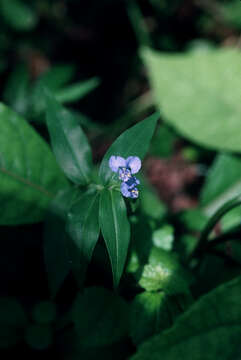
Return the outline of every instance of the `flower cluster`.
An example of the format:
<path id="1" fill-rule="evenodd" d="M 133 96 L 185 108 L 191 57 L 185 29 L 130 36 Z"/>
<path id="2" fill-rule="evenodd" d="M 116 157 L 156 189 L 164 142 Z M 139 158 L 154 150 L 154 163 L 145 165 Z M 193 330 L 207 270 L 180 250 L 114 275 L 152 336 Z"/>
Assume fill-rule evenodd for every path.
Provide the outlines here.
<path id="1" fill-rule="evenodd" d="M 126 159 L 123 158 L 119 156 L 111 156 L 109 160 L 109 166 L 113 172 L 118 173 L 120 181 L 121 180 L 122 181 L 121 186 L 121 192 L 123 196 L 133 198 L 137 198 L 139 194 L 139 191 L 137 187 L 140 183 L 140 181 L 132 174 L 135 174 L 140 170 L 141 166 L 141 161 L 139 157 L 133 156 L 131 156 Z"/>

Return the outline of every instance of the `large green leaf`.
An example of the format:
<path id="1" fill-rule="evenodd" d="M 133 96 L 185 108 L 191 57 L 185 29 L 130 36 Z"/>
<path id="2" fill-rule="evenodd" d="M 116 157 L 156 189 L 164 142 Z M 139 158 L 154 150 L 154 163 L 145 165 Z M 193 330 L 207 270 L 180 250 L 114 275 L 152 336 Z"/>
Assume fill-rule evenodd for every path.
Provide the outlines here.
<path id="1" fill-rule="evenodd" d="M 83 185 L 88 183 L 90 178 L 90 174 L 92 167 L 91 150 L 86 136 L 82 130 L 75 117 L 68 111 L 61 106 L 50 93 L 46 91 L 47 113 L 47 123 L 50 134 L 52 146 L 57 160 L 65 173 L 74 183 Z"/>
<path id="2" fill-rule="evenodd" d="M 241 293 L 241 277 L 236 279 L 219 287 L 201 298 L 187 311 L 177 319 L 176 324 L 170 329 L 161 334 L 153 337 L 142 345 L 136 355 L 131 358 L 134 360 L 149 360 L 151 355 L 151 360 L 177 360 L 181 359 L 192 360 L 208 360 L 219 359 L 221 360 L 234 359 L 232 356 L 236 354 L 240 348 L 241 326 L 241 309 L 240 305 Z"/>
<path id="3" fill-rule="evenodd" d="M 0 104 L 0 191 L 1 209 L 0 224 L 6 224 L 6 225 L 38 222 L 42 220 L 46 209 L 50 201 L 59 190 L 67 186 L 67 182 L 59 168 L 48 146 L 36 132 L 29 126 L 27 122 L 3 104 Z"/>
<path id="4" fill-rule="evenodd" d="M 70 207 L 78 194 L 78 191 L 71 188 L 66 189 L 68 190 L 61 191 L 51 203 L 46 214 L 44 233 L 44 255 L 49 287 L 52 296 L 56 295 L 62 284 L 72 268 L 79 261 L 78 252 L 72 251 L 76 249 L 71 245 L 71 240 L 65 229 L 66 228 L 67 214 Z"/>
<path id="5" fill-rule="evenodd" d="M 113 190 L 104 189 L 101 193 L 100 202 L 100 210 L 99 214 L 100 218 L 100 225 L 101 229 L 107 248 L 111 264 L 113 275 L 114 287 L 118 286 L 124 267 L 127 255 L 128 248 L 130 237 L 130 225 L 127 216 L 125 203 L 123 198 L 119 191 Z"/>
<path id="6" fill-rule="evenodd" d="M 104 183 L 107 183 L 112 177 L 113 173 L 109 167 L 108 162 L 111 155 L 120 156 L 126 158 L 129 156 L 137 156 L 142 159 L 148 150 L 149 144 L 156 126 L 158 114 L 154 114 L 149 117 L 141 122 L 122 133 L 117 139 L 111 146 L 106 153 L 102 161 L 99 172 L 100 176 Z"/>
<path id="7" fill-rule="evenodd" d="M 215 158 L 214 162 L 210 168 L 200 195 L 201 206 L 202 206 L 207 214 L 211 215 L 221 206 L 228 200 L 238 195 L 241 191 L 241 160 L 237 157 L 231 155 L 225 154 L 220 154 Z"/>
<path id="8" fill-rule="evenodd" d="M 142 52 L 143 58 L 148 68 L 151 82 L 156 102 L 165 118 L 176 130 L 189 139 L 203 146 L 214 149 L 224 149 L 230 151 L 241 152 L 241 124 L 240 120 L 241 106 L 241 87 L 240 83 L 241 63 L 241 56 L 239 51 L 234 49 L 227 49 L 213 50 L 202 52 L 196 52 L 178 55 L 161 53 L 145 48 Z"/>
<path id="9" fill-rule="evenodd" d="M 84 293 L 78 295 L 73 308 L 73 319 L 77 331 L 80 344 L 91 347 L 102 346 L 115 343 L 127 334 L 128 324 L 128 307 L 122 298 L 106 289 L 94 287 L 84 289 Z"/>
<path id="10" fill-rule="evenodd" d="M 93 252 L 99 236 L 99 204 L 99 200 L 100 194 L 96 191 L 88 191 L 79 198 L 71 208 L 68 215 L 68 232 L 75 243 L 80 253 L 80 260 L 82 263 L 82 272 L 86 271 L 85 270 L 85 265 L 87 265 L 91 259 Z"/>

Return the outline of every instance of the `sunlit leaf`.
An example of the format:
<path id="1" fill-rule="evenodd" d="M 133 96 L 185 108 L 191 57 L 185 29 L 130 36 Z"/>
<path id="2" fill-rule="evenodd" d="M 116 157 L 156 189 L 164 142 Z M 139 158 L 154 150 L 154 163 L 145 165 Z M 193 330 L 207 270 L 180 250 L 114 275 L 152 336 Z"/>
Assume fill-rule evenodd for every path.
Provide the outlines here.
<path id="1" fill-rule="evenodd" d="M 199 144 L 212 149 L 224 150 L 241 152 L 241 124 L 240 120 L 241 104 L 241 90 L 239 73 L 241 73 L 241 59 L 240 52 L 235 49 L 224 49 L 199 52 L 190 52 L 186 54 L 168 54 L 159 52 L 145 48 L 142 52 L 143 58 L 148 68 L 152 87 L 156 103 L 167 122 L 173 126 L 181 135 Z"/>

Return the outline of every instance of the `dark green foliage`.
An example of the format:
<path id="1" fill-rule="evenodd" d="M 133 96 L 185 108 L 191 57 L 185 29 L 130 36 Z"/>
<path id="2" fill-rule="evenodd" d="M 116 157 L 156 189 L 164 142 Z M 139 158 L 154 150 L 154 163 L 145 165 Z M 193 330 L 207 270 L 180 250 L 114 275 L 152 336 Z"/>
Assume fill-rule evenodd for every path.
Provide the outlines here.
<path id="1" fill-rule="evenodd" d="M 112 359 L 159 360 L 240 360 L 241 316 L 241 199 L 240 54 L 241 4 L 239 0 L 172 0 L 93 0 L 89 2 L 74 0 L 0 0 L 0 207 L 0 358 L 80 360 Z M 138 173 L 124 160 L 112 158 L 111 169 L 109 164 L 110 156 L 139 157 L 142 165 Z M 114 167 L 114 161 L 119 161 L 120 169 Z M 135 158 L 135 166 L 141 163 Z"/>
<path id="2" fill-rule="evenodd" d="M 103 288 L 92 287 L 90 288 L 86 288 L 83 294 L 77 295 L 73 310 L 73 319 L 79 339 L 79 343 L 87 347 L 92 347 L 108 345 L 115 343 L 127 334 L 128 320 L 129 317 L 127 304 L 120 297 L 109 291 Z"/>
<path id="3" fill-rule="evenodd" d="M 223 359 L 229 359 L 239 347 L 241 333 L 240 316 L 240 308 L 241 286 L 240 277 L 235 280 L 221 286 L 199 300 L 185 313 L 179 318 L 174 326 L 162 334 L 152 338 L 142 346 L 140 348 L 137 354 L 133 359 L 149 359 L 151 354 L 153 360 L 158 359 L 169 360 L 176 359 L 181 356 L 187 359 L 198 360 L 204 359 L 211 360 L 216 358 Z"/>

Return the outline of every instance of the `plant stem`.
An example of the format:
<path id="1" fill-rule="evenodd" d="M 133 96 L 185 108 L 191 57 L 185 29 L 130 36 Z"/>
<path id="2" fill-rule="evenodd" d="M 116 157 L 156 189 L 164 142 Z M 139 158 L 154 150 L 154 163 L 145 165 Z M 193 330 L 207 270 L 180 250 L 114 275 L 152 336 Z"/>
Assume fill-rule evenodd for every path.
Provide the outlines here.
<path id="1" fill-rule="evenodd" d="M 241 205 L 241 195 L 240 195 L 232 199 L 224 204 L 209 220 L 204 228 L 204 229 L 201 234 L 200 239 L 196 247 L 190 257 L 192 258 L 198 256 L 200 256 L 200 261 L 206 249 L 208 242 L 208 238 L 214 227 L 221 218 L 228 212 L 234 208 Z"/>
<path id="2" fill-rule="evenodd" d="M 240 240 L 241 236 L 241 225 L 239 225 L 231 229 L 216 237 L 207 243 L 207 249 L 210 249 L 229 240 Z"/>

